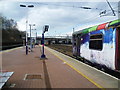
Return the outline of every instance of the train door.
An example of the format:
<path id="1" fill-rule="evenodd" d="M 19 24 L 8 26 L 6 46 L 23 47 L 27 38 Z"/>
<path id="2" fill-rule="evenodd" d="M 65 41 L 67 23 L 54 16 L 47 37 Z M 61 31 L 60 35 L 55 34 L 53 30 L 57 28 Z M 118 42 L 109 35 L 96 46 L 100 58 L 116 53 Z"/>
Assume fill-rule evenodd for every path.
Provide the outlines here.
<path id="1" fill-rule="evenodd" d="M 81 39 L 81 35 L 79 33 L 77 36 L 77 44 L 76 42 L 77 46 L 77 56 L 80 56 L 80 51 Z"/>
<path id="2" fill-rule="evenodd" d="M 120 70 L 120 27 L 118 27 L 116 31 L 116 63 L 115 61 L 116 69 L 119 70 Z"/>
<path id="3" fill-rule="evenodd" d="M 75 35 L 74 34 L 72 38 L 73 50 L 73 55 L 76 56 L 77 56 L 77 44 L 76 46 L 77 40 L 77 36 Z"/>
<path id="4" fill-rule="evenodd" d="M 80 56 L 80 44 L 81 42 L 80 35 L 73 35 L 73 42 L 72 40 L 73 44 L 73 55 L 76 56 Z"/>

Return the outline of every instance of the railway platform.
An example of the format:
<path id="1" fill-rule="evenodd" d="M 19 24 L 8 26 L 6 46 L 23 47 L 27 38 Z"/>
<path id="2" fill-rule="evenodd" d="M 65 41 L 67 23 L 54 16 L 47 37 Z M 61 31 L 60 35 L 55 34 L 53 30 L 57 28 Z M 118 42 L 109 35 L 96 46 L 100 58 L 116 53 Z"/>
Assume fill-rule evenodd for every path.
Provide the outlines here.
<path id="1" fill-rule="evenodd" d="M 48 59 L 40 59 L 41 53 L 41 47 L 39 46 L 35 46 L 37 47 L 33 48 L 33 52 L 29 52 L 29 54 L 27 55 L 25 55 L 25 47 L 22 47 L 14 49 L 4 51 L 0 53 L 1 55 L 2 53 L 2 65 L 3 65 L 2 69 L 12 72 L 14 72 L 14 73 L 6 83 L 3 88 L 99 88 L 97 89 L 112 88 L 116 89 L 120 88 L 119 86 L 119 82 L 120 83 L 118 79 L 104 73 L 87 65 L 72 58 L 56 51 L 47 47 L 45 47 L 45 54 L 47 58 Z"/>

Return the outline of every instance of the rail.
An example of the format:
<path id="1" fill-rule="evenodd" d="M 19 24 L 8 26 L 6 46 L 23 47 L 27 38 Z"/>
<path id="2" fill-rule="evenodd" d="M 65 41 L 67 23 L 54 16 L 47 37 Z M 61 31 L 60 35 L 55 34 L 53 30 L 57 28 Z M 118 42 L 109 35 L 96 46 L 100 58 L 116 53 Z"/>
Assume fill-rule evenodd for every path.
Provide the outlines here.
<path id="1" fill-rule="evenodd" d="M 16 45 L 11 45 L 7 46 L 9 45 L 5 46 L 0 46 L 0 49 L 3 50 L 9 49 L 21 46 L 24 44 L 18 44 Z"/>

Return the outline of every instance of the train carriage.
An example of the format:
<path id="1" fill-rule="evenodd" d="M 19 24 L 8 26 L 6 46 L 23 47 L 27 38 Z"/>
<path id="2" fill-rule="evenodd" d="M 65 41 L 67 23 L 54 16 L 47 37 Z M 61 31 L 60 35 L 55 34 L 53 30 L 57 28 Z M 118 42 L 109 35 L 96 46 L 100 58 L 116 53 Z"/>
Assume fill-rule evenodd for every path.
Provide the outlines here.
<path id="1" fill-rule="evenodd" d="M 77 57 L 81 57 L 91 62 L 92 63 L 105 67 L 106 67 L 112 70 L 120 70 L 120 19 L 116 20 L 109 22 L 98 25 L 88 28 L 74 32 L 72 36 L 73 51 L 73 55 Z"/>

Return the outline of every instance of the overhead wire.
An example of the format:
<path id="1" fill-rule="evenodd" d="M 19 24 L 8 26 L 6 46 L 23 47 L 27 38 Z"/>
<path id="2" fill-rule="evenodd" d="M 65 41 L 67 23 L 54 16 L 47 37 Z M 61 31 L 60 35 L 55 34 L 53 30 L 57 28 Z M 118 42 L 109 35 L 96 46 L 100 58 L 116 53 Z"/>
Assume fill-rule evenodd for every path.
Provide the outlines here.
<path id="1" fill-rule="evenodd" d="M 80 21 L 79 24 L 78 24 L 74 26 L 73 26 L 75 30 L 76 27 L 77 29 L 79 25 L 80 26 L 82 22 L 85 22 L 87 19 L 86 25 L 89 23 L 91 23 L 89 22 L 95 20 L 99 18 L 98 14 L 95 18 L 94 16 L 92 17 L 84 20 L 84 21 Z"/>
<path id="2" fill-rule="evenodd" d="M 74 26 L 73 27 L 75 28 L 79 25 L 81 25 L 79 24 L 83 22 L 88 21 L 85 23 L 87 23 L 96 19 L 100 17 L 99 15 L 94 15 L 96 16 L 93 16 L 89 18 L 83 20 L 79 22 L 80 23 Z M 108 10 L 106 11 L 110 13 L 106 13 L 108 14 L 103 16 L 109 16 L 107 15 L 111 14 L 111 10 Z M 116 7 L 117 8 L 116 6 L 114 9 L 114 11 Z"/>
<path id="3" fill-rule="evenodd" d="M 87 7 L 83 7 L 72 5 L 73 6 L 63 5 L 56 4 L 52 4 L 48 3 L 50 4 L 46 3 L 36 2 L 32 2 L 32 4 L 36 4 L 41 5 L 39 4 L 43 5 L 47 5 L 50 6 L 48 5 L 57 6 L 69 7 L 76 8 L 87 9 L 96 10 L 100 10 L 101 11 L 105 9 L 93 8 Z M 106 10 L 106 12 L 110 11 L 112 10 Z M 113 10 L 116 12 L 118 11 Z"/>
<path id="4" fill-rule="evenodd" d="M 56 6 L 59 7 L 59 6 L 62 6 L 62 7 L 81 8 L 81 9 L 95 9 L 95 10 L 103 10 L 103 9 L 99 9 L 99 8 L 91 8 L 91 7 L 87 7 L 87 6 L 75 6 L 75 5 L 71 5 L 71 6 L 69 5 L 50 4 L 50 2 L 47 2 L 47 3 L 45 2 L 45 3 L 41 3 L 41 2 L 31 2 L 32 4 L 36 4 L 36 5 L 38 4 L 38 5 L 47 5 L 50 6 L 51 5 L 51 6 Z M 28 3 L 28 2 L 27 2 Z M 30 2 L 29 3 L 30 3 Z M 49 4 L 48 4 L 49 3 Z"/>
<path id="5" fill-rule="evenodd" d="M 104 15 L 101 16 L 111 16 L 110 14 L 112 14 L 112 11 L 111 10 L 107 10 L 104 14 Z M 119 10 L 116 8 L 112 9 L 115 11 L 113 12 L 118 12 L 119 14 Z M 112 17 L 113 16 L 115 15 L 112 15 Z"/>
<path id="6" fill-rule="evenodd" d="M 61 6 L 74 8 L 78 8 L 85 9 L 98 10 L 102 11 L 104 9 L 95 8 L 83 7 L 73 6 L 75 5 L 71 6 L 62 5 L 54 4 L 50 4 L 42 3 L 38 3 L 36 4 L 48 5 Z M 80 25 L 81 22 L 83 22 L 87 21 L 88 22 L 92 21 L 98 18 L 99 16 L 100 18 L 100 15 L 96 15 L 94 16 L 93 16 L 89 18 L 85 19 L 81 21 L 80 22 L 80 23 L 74 26 L 75 29 L 78 25 Z M 102 16 L 107 16 L 112 13 L 111 10 L 106 10 L 107 14 L 105 15 Z M 119 7 L 116 7 L 113 9 L 117 8 Z M 114 9 L 114 11 L 115 11 L 115 10 Z M 108 12 L 109 12 L 109 13 L 108 14 Z"/>
<path id="7" fill-rule="evenodd" d="M 91 9 L 91 10 L 99 10 L 102 11 L 101 14 L 103 13 L 103 14 L 112 10 L 104 10 L 104 9 L 99 9 L 99 8 L 91 8 L 91 7 L 80 7 L 80 6 L 71 5 L 71 6 L 69 5 L 50 4 L 50 2 L 47 2 L 47 3 L 45 2 L 45 3 L 41 3 L 41 2 L 31 2 L 32 4 L 36 4 L 37 5 L 38 4 L 38 5 L 48 5 L 49 6 L 49 5 L 52 5 L 52 6 L 72 7 L 72 8 Z M 115 12 L 118 12 L 114 10 Z M 103 12 L 102 10 L 104 10 Z M 28 2 L 27 2 L 28 3 Z M 30 2 L 29 2 L 30 3 Z"/>
<path id="8" fill-rule="evenodd" d="M 47 2 L 43 3 L 39 2 L 32 2 L 32 4 L 41 5 L 45 5 L 49 6 L 49 5 L 53 6 L 57 6 L 57 7 L 61 6 L 64 7 L 77 8 L 85 9 L 90 10 L 100 10 L 101 11 L 105 9 L 94 8 L 88 7 L 82 7 L 73 5 L 69 6 L 71 5 L 67 6 L 69 5 L 65 5 L 53 4 L 48 3 L 50 2 L 45 3 Z M 84 22 L 85 21 L 89 22 L 93 20 L 98 18 L 99 16 L 100 18 L 100 15 L 97 15 L 93 16 L 89 18 L 85 19 L 79 22 Z M 107 14 L 105 15 L 102 16 L 106 16 L 111 13 L 111 10 L 106 10 Z M 120 6 L 116 7 L 113 8 L 116 13 L 115 8 L 118 8 Z M 76 25 L 75 24 L 74 29 L 77 25 L 81 24 L 80 23 Z M 109 12 L 109 13 L 108 14 L 108 12 Z"/>

